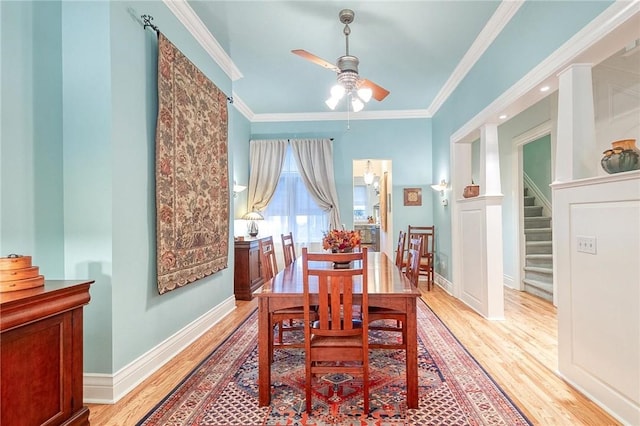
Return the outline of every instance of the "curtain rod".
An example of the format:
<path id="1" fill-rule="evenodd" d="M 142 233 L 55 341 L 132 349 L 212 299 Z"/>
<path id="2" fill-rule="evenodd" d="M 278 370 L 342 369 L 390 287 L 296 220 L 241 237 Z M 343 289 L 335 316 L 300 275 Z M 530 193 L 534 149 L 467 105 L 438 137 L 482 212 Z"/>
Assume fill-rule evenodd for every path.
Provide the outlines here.
<path id="1" fill-rule="evenodd" d="M 159 26 L 157 26 L 151 22 L 154 18 L 150 15 L 145 14 L 141 16 L 144 25 L 143 28 L 145 31 L 147 27 L 149 27 L 155 31 L 157 36 L 161 35 L 160 34 L 160 31 L 158 27 Z M 234 100 L 232 96 L 226 96 L 226 93 L 225 95 L 227 100 L 230 104 L 234 104 Z"/>
<path id="2" fill-rule="evenodd" d="M 158 36 L 160 32 L 160 31 L 158 27 L 151 22 L 154 19 L 153 16 L 144 14 L 145 15 L 140 15 L 143 20 L 143 25 L 144 23 L 143 29 L 147 30 L 145 29 L 148 27 L 152 28 L 156 33 Z"/>
<path id="3" fill-rule="evenodd" d="M 286 140 L 289 142 L 292 140 L 289 138 Z M 334 138 L 328 138 L 332 141 L 334 141 Z"/>

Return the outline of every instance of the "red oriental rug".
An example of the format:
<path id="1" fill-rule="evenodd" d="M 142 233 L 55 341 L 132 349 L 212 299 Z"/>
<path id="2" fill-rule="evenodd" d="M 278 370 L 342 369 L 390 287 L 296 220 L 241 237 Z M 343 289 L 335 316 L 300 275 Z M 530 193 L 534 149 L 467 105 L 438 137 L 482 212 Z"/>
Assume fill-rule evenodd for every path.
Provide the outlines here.
<path id="1" fill-rule="evenodd" d="M 402 350 L 372 350 L 370 357 L 370 412 L 368 416 L 362 413 L 362 400 L 361 379 L 342 374 L 327 374 L 316 381 L 313 412 L 310 416 L 305 412 L 304 389 L 304 351 L 300 349 L 281 349 L 275 351 L 272 373 L 272 401 L 269 407 L 258 407 L 257 366 L 257 312 L 253 313 L 228 339 L 217 348 L 166 397 L 140 421 L 137 425 L 189 425 L 193 426 L 220 425 L 449 425 L 530 425 L 528 420 L 422 300 L 418 300 L 418 327 L 419 409 L 407 409 L 405 402 L 405 356 Z M 389 338 L 381 332 L 372 332 L 371 339 Z"/>

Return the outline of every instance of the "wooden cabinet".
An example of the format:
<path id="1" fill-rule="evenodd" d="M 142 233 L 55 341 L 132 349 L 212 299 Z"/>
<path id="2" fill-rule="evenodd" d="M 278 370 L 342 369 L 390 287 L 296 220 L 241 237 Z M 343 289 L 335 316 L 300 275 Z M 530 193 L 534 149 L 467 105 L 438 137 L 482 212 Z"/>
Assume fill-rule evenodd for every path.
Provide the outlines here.
<path id="1" fill-rule="evenodd" d="M 249 238 L 245 237 L 244 241 L 235 241 L 235 257 L 234 280 L 234 291 L 236 299 L 243 300 L 251 300 L 253 296 L 253 292 L 259 288 L 264 282 L 262 278 L 259 250 L 259 242 L 263 237 Z"/>
<path id="2" fill-rule="evenodd" d="M 44 286 L 12 292 L 0 293 L 0 425 L 89 425 L 89 409 L 83 405 L 83 306 L 90 301 L 89 286 L 94 281 L 46 281 Z"/>

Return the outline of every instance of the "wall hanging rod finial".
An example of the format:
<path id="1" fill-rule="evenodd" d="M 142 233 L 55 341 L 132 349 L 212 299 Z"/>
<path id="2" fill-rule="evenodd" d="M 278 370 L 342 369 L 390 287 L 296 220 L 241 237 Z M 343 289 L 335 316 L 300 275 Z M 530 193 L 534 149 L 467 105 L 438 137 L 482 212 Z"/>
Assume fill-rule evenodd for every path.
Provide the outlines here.
<path id="1" fill-rule="evenodd" d="M 144 27 L 142 28 L 145 29 L 150 26 L 156 33 L 160 32 L 158 27 L 151 22 L 154 19 L 153 16 L 144 14 L 146 15 L 140 15 L 143 20 Z"/>

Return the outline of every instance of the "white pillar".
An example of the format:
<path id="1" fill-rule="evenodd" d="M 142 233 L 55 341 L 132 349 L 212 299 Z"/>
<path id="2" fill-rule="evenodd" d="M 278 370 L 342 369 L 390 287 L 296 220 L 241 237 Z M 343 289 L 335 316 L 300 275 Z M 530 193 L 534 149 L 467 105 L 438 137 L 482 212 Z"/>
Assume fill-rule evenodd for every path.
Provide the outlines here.
<path id="1" fill-rule="evenodd" d="M 555 182 L 565 182 L 577 179 L 596 176 L 600 158 L 597 151 L 595 133 L 595 124 L 592 79 L 592 64 L 576 64 L 570 66 L 559 74 L 558 115 L 558 125 L 556 149 L 556 165 Z"/>
<path id="2" fill-rule="evenodd" d="M 480 191 L 486 195 L 502 195 L 501 191 L 500 174 L 498 132 L 496 124 L 487 124 L 481 128 L 480 151 Z"/>

